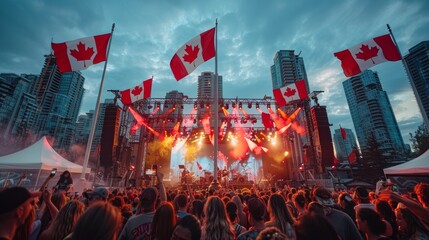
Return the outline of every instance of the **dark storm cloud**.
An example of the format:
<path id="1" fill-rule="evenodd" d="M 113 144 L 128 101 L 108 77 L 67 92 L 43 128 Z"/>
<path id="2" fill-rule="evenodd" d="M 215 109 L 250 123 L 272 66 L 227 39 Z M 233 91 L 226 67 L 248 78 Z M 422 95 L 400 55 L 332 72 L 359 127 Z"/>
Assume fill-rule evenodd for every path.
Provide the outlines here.
<path id="1" fill-rule="evenodd" d="M 224 79 L 224 97 L 261 98 L 272 93 L 270 70 L 276 50 L 285 49 L 296 50 L 304 59 L 311 90 L 321 90 L 320 103 L 327 106 L 331 123 L 336 127 L 340 122 L 343 127 L 354 129 L 341 83 L 345 80 L 338 60 L 333 56 L 334 52 L 342 50 L 373 37 L 387 33 L 386 23 L 391 24 L 402 52 L 406 54 L 409 48 L 429 38 L 429 1 L 422 0 L 400 1 L 341 0 L 329 1 L 287 1 L 283 0 L 261 1 L 251 0 L 225 1 L 157 1 L 153 0 L 145 1 L 9 1 L 0 1 L 0 27 L 2 34 L 0 41 L 0 72 L 40 73 L 43 63 L 43 55 L 49 53 L 51 38 L 58 42 L 110 32 L 112 22 L 116 23 L 104 89 L 123 89 L 134 86 L 154 74 L 153 97 L 164 97 L 166 92 L 176 89 L 191 97 L 196 97 L 196 77 L 203 71 L 214 71 L 214 60 L 205 63 L 189 76 L 179 82 L 175 81 L 169 67 L 170 59 L 177 49 L 193 37 L 214 26 L 215 19 L 219 18 L 218 46 L 219 60 L 219 73 Z M 401 62 L 380 64 L 372 69 L 378 71 L 383 87 L 388 94 L 405 141 L 405 136 L 422 121 Z M 94 109 L 103 63 L 84 71 L 86 91 L 81 109 L 82 113 Z M 103 91 L 103 98 L 112 98 L 113 94 Z"/>

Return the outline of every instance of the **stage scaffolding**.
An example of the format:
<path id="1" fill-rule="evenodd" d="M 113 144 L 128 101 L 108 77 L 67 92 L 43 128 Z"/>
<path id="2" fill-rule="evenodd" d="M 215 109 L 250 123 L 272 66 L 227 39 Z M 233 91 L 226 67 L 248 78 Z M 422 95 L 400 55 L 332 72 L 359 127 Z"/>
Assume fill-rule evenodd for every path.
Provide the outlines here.
<path id="1" fill-rule="evenodd" d="M 131 106 L 144 118 L 147 123 L 153 130 L 167 134 L 171 133 L 174 126 L 179 122 L 193 120 L 193 127 L 181 128 L 182 134 L 192 134 L 193 129 L 197 128 L 201 128 L 201 121 L 209 114 L 213 99 L 209 98 L 189 98 L 185 96 L 181 99 L 151 98 L 136 102 Z M 154 136 L 150 132 L 147 127 L 143 126 L 134 134 L 130 134 L 130 128 L 135 124 L 135 120 L 129 112 L 127 107 L 123 106 L 121 114 L 119 137 L 119 145 L 115 147 L 118 151 L 116 155 L 118 167 L 114 168 L 112 175 L 121 176 L 127 176 L 126 172 L 135 171 L 132 176 L 141 175 L 141 171 L 134 170 L 140 167 L 145 168 L 145 149 L 148 143 L 154 140 Z M 260 99 L 256 98 L 223 98 L 219 99 L 219 123 L 226 122 L 231 124 L 241 123 L 246 131 L 276 131 L 279 129 L 266 129 L 262 123 L 261 111 L 268 114 L 271 109 L 278 118 L 282 117 L 277 109 L 277 105 L 274 99 L 266 96 Z M 301 175 L 299 171 L 299 166 L 303 163 L 303 154 L 304 150 L 300 150 L 298 146 L 306 146 L 307 153 L 311 150 L 312 142 L 301 142 L 300 137 L 291 128 L 282 134 L 285 149 L 293 148 L 291 156 L 291 162 L 287 164 L 290 171 L 289 176 L 295 180 L 299 181 Z M 298 101 L 280 109 L 288 115 L 292 114 L 297 108 L 309 102 Z M 140 148 L 138 156 L 130 156 L 130 148 L 132 151 L 133 146 Z M 306 129 L 311 128 L 303 116 L 304 121 L 300 124 L 304 125 Z M 134 169 L 131 170 L 131 157 L 135 162 Z M 307 164 L 306 169 L 312 169 L 312 164 Z M 234 108 L 239 112 L 235 114 L 231 113 Z M 196 110 L 194 114 L 190 114 L 193 108 Z M 213 129 L 213 120 L 209 124 Z M 230 113 L 225 115 L 223 109 Z M 240 109 L 250 113 L 245 114 Z M 306 158 L 312 157 L 311 153 Z"/>

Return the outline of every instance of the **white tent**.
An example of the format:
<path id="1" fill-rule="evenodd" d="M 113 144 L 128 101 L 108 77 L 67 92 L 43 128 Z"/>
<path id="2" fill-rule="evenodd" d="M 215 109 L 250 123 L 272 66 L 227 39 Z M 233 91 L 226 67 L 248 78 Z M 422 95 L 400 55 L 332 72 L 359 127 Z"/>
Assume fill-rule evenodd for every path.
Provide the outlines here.
<path id="1" fill-rule="evenodd" d="M 392 167 L 386 168 L 384 170 L 385 175 L 428 175 L 429 173 L 429 150 L 427 150 L 427 151 L 418 157 L 412 160 L 402 164 L 397 165 Z"/>
<path id="2" fill-rule="evenodd" d="M 83 167 L 67 160 L 57 153 L 47 141 L 46 137 L 42 137 L 41 139 L 32 145 L 20 151 L 6 156 L 0 157 L 0 170 L 12 169 L 17 170 L 17 169 L 36 170 L 50 170 L 54 168 L 61 172 L 67 170 L 73 173 L 81 173 Z M 90 173 L 91 169 L 87 167 L 86 173 Z"/>

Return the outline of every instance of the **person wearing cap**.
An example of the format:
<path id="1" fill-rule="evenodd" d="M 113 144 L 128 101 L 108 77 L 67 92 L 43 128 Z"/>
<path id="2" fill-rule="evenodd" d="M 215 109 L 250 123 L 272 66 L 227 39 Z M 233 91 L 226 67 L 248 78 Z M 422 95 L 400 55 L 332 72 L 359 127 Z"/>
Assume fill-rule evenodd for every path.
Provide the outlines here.
<path id="1" fill-rule="evenodd" d="M 420 183 L 415 186 L 414 190 L 417 195 L 419 202 L 409 199 L 389 190 L 382 191 L 379 196 L 379 199 L 387 201 L 395 201 L 404 204 L 410 211 L 416 215 L 425 222 L 425 224 L 429 225 L 429 184 L 425 183 Z"/>
<path id="2" fill-rule="evenodd" d="M 16 231 L 19 226 L 27 221 L 29 216 L 35 216 L 35 213 L 34 213 L 37 202 L 37 197 L 39 197 L 41 193 L 30 193 L 26 188 L 20 187 L 14 187 L 8 188 L 0 192 L 0 240 L 9 239 L 13 239 Z"/>
<path id="3" fill-rule="evenodd" d="M 88 198 L 88 207 L 92 206 L 93 205 L 98 202 L 106 202 L 108 197 L 109 193 L 107 189 L 102 187 L 98 187 L 100 188 L 95 188 L 94 190 L 90 190 L 83 193 L 83 195 L 87 200 Z"/>
<path id="4" fill-rule="evenodd" d="M 327 189 L 323 187 L 316 187 L 313 192 L 313 196 L 314 200 L 323 206 L 324 215 L 334 228 L 338 235 L 343 240 L 361 240 L 363 239 L 356 226 L 354 222 L 350 217 L 350 216 L 343 212 L 334 208 L 334 202 L 331 196 L 331 192 Z"/>
<path id="5" fill-rule="evenodd" d="M 249 216 L 248 216 L 251 227 L 250 226 L 249 230 L 241 234 L 237 237 L 237 240 L 239 240 L 256 239 L 258 235 L 261 231 L 265 229 L 265 223 L 264 219 L 266 214 L 266 207 L 262 200 L 256 197 L 252 198 L 251 197 L 248 201 Z"/>

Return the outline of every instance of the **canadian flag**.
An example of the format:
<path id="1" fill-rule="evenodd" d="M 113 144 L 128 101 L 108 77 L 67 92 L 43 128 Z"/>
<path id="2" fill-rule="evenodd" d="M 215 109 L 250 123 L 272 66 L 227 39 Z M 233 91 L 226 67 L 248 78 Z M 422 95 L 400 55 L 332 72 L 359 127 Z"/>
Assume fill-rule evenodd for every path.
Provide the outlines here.
<path id="1" fill-rule="evenodd" d="M 333 54 L 341 61 L 341 65 L 344 73 L 346 77 L 350 77 L 358 74 L 365 70 L 383 62 L 390 61 L 396 61 L 401 60 L 401 55 L 397 47 L 393 42 L 389 34 L 387 34 L 369 40 L 356 45 L 348 49 L 338 52 Z"/>
<path id="2" fill-rule="evenodd" d="M 270 114 L 263 112 L 261 114 L 262 122 L 265 128 L 274 128 L 273 120 L 271 118 Z"/>
<path id="3" fill-rule="evenodd" d="M 305 80 L 300 80 L 288 85 L 284 87 L 276 89 L 273 89 L 273 94 L 278 106 L 284 106 L 288 103 L 292 101 L 303 99 L 308 97 L 308 94 L 305 83 Z"/>
<path id="4" fill-rule="evenodd" d="M 347 134 L 345 130 L 345 129 L 340 126 L 340 130 L 342 137 L 343 140 L 346 140 L 347 136 Z"/>
<path id="5" fill-rule="evenodd" d="M 202 171 L 203 169 L 201 165 L 200 165 L 198 161 L 196 163 L 199 170 Z"/>
<path id="6" fill-rule="evenodd" d="M 152 79 L 153 78 L 146 80 L 141 84 L 134 87 L 134 88 L 121 91 L 121 102 L 125 105 L 129 105 L 139 100 L 145 99 L 151 97 Z"/>
<path id="7" fill-rule="evenodd" d="M 348 156 L 348 158 L 349 164 L 353 164 L 357 162 L 357 154 L 355 149 L 354 148 Z"/>
<path id="8" fill-rule="evenodd" d="M 57 64 L 61 73 L 66 72 L 77 71 L 85 69 L 94 64 L 106 61 L 107 55 L 107 48 L 111 34 L 106 34 L 83 38 L 61 43 L 51 43 L 51 46 L 54 52 Z"/>
<path id="9" fill-rule="evenodd" d="M 188 75 L 194 71 L 199 65 L 207 61 L 215 56 L 215 43 L 214 45 L 215 28 L 211 28 L 213 29 L 208 30 L 193 38 L 181 47 L 175 54 L 172 58 L 170 62 L 170 66 L 173 73 L 177 81 Z"/>

